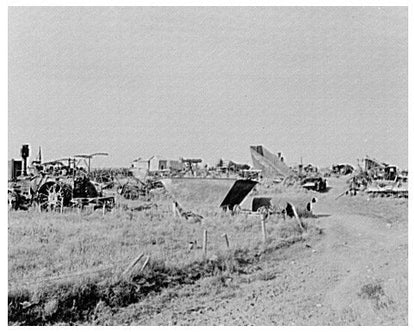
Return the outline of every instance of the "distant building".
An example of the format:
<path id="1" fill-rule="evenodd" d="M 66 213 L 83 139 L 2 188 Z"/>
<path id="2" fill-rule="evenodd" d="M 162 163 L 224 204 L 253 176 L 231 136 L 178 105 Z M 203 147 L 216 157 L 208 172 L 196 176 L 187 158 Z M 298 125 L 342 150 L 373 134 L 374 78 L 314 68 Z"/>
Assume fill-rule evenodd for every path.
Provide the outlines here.
<path id="1" fill-rule="evenodd" d="M 144 177 L 150 173 L 148 172 L 156 172 L 163 171 L 178 172 L 183 170 L 183 164 L 181 160 L 172 160 L 156 155 L 147 159 L 139 158 L 133 161 L 131 171 L 133 175 L 140 178 Z"/>
<path id="2" fill-rule="evenodd" d="M 182 171 L 183 167 L 183 164 L 181 160 L 167 160 L 167 168 L 172 171 Z"/>
<path id="3" fill-rule="evenodd" d="M 152 172 L 155 171 L 163 170 L 167 169 L 167 159 L 160 156 L 151 156 L 153 157 L 149 158 L 149 168 L 148 170 Z"/>

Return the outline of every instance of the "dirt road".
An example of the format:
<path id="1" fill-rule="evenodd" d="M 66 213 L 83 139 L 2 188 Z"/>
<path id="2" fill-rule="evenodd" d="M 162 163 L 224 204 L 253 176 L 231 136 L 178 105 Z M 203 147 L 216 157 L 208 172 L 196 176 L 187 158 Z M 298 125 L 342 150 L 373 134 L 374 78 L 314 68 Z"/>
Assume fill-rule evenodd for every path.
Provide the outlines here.
<path id="1" fill-rule="evenodd" d="M 162 325 L 407 325 L 408 294 L 407 289 L 408 272 L 407 267 L 407 201 L 394 199 L 368 199 L 364 196 L 335 198 L 343 182 L 338 181 L 330 192 L 319 197 L 316 212 L 320 217 L 316 222 L 325 232 L 318 238 L 295 244 L 290 248 L 269 254 L 259 265 L 256 272 L 248 275 L 205 279 L 194 285 L 168 291 L 122 310 L 114 315 L 113 319 L 119 324 Z"/>

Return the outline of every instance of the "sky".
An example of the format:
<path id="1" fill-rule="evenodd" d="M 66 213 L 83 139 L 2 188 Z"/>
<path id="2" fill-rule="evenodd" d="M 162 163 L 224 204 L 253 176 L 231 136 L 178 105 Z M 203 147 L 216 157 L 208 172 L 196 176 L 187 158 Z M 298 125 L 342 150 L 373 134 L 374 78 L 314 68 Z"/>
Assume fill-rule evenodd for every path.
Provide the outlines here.
<path id="1" fill-rule="evenodd" d="M 19 158 L 21 144 L 30 144 L 33 158 L 41 145 L 44 161 L 81 154 L 107 152 L 109 157 L 96 157 L 92 162 L 93 167 L 128 167 L 133 159 L 158 155 L 170 158 L 202 158 L 211 165 L 222 158 L 251 164 L 249 145 L 262 144 L 274 152 L 282 152 L 288 164 L 303 162 L 323 166 L 344 162 L 354 163 L 367 155 L 406 169 L 408 161 L 408 104 L 407 7 L 9 7 L 8 124 L 8 158 Z"/>

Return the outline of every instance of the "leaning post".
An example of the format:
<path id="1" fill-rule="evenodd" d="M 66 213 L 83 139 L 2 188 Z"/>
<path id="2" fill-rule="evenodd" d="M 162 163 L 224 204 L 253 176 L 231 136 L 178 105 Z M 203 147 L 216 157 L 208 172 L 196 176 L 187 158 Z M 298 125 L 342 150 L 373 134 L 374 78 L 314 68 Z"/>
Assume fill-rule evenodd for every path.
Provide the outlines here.
<path id="1" fill-rule="evenodd" d="M 225 232 L 222 236 L 224 237 L 226 244 L 228 250 L 230 247 L 228 236 Z"/>

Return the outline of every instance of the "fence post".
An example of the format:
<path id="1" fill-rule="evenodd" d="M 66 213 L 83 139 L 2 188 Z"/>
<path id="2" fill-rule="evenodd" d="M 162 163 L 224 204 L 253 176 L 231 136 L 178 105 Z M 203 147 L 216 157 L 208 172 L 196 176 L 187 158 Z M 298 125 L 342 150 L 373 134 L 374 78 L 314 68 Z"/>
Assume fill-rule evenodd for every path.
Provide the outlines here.
<path id="1" fill-rule="evenodd" d="M 205 228 L 203 235 L 203 258 L 206 259 L 207 255 L 207 231 Z"/>
<path id="2" fill-rule="evenodd" d="M 229 241 L 228 237 L 226 233 L 225 232 L 222 236 L 224 237 L 226 244 L 228 250 L 230 247 Z"/>
<path id="3" fill-rule="evenodd" d="M 172 206 L 173 217 L 176 218 L 177 214 L 177 211 L 175 201 L 174 203 L 173 201 Z"/>
<path id="4" fill-rule="evenodd" d="M 262 232 L 263 242 L 265 245 L 267 240 L 266 227 L 265 222 L 266 216 L 263 214 L 261 214 L 261 222 Z"/>

